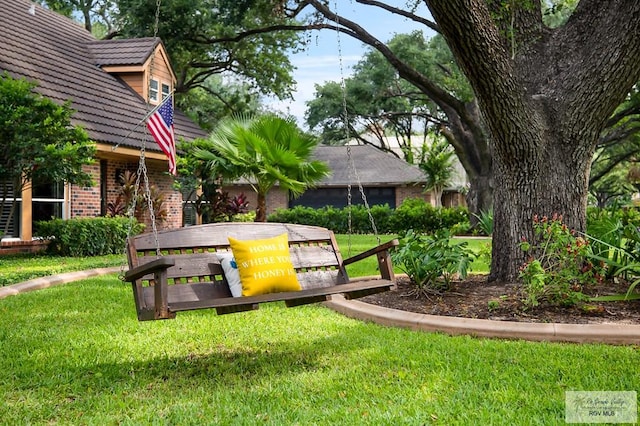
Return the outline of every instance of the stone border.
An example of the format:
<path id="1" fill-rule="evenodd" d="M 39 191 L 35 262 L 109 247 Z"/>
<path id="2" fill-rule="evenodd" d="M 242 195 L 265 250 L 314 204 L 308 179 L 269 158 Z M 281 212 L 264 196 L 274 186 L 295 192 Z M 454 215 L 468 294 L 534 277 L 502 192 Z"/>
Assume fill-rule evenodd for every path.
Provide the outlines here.
<path id="1" fill-rule="evenodd" d="M 538 341 L 570 342 L 579 343 L 634 344 L 640 344 L 640 325 L 624 324 L 579 324 L 535 323 L 515 322 L 440 316 L 407 312 L 400 310 L 382 307 L 355 300 L 346 300 L 343 296 L 332 296 L 332 301 L 325 302 L 326 306 L 346 316 L 365 321 L 369 321 L 386 326 L 406 328 L 413 330 L 447 333 L 453 335 L 470 335 L 484 337 Z"/>
<path id="2" fill-rule="evenodd" d="M 60 274 L 37 278 L 13 285 L 0 287 L 0 299 L 26 292 L 42 289 L 79 280 L 96 276 L 119 272 L 122 267 L 111 267 L 109 268 L 99 268 L 82 271 L 64 273 Z"/>

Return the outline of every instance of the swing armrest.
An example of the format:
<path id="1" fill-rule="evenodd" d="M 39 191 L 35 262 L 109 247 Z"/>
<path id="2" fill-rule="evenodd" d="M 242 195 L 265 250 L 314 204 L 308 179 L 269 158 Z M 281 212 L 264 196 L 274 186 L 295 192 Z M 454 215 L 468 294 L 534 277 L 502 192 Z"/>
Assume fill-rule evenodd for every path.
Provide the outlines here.
<path id="1" fill-rule="evenodd" d="M 175 265 L 175 260 L 170 258 L 162 257 L 147 263 L 139 266 L 129 270 L 125 273 L 124 278 L 126 282 L 132 282 L 141 278 L 146 275 L 150 274 L 154 274 L 160 271 L 166 270 L 170 267 Z"/>
<path id="2" fill-rule="evenodd" d="M 378 246 L 356 255 L 348 258 L 343 261 L 344 266 L 348 265 L 369 257 L 376 255 L 380 272 L 383 279 L 394 280 L 395 278 L 390 256 L 390 249 L 399 245 L 399 241 L 396 239 L 391 240 Z"/>

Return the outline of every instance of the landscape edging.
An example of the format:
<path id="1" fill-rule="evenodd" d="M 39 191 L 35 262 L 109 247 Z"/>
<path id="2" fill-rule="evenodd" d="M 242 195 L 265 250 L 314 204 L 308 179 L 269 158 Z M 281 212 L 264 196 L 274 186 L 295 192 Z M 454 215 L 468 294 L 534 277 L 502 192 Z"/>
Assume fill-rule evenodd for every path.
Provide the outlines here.
<path id="1" fill-rule="evenodd" d="M 373 322 L 380 325 L 405 328 L 413 330 L 447 333 L 453 335 L 474 335 L 472 336 L 537 341 L 619 344 L 640 344 L 640 325 L 626 324 L 580 324 L 536 323 L 501 321 L 455 317 L 439 316 L 408 312 L 374 305 L 356 300 L 346 300 L 342 295 L 334 295 L 330 301 L 325 302 L 326 306 L 350 318 Z"/>
<path id="2" fill-rule="evenodd" d="M 33 279 L 17 284 L 1 287 L 0 288 L 0 299 L 30 291 L 37 290 L 71 282 L 96 276 L 119 272 L 122 267 L 111 267 L 107 268 L 97 268 L 83 271 L 79 271 L 64 273 Z"/>

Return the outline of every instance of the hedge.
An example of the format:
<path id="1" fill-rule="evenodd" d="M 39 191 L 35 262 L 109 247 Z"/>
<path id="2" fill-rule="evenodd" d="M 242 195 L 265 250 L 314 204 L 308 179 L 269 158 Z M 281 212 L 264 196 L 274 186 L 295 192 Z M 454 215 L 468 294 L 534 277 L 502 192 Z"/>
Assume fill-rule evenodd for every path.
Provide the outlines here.
<path id="1" fill-rule="evenodd" d="M 406 200 L 394 210 L 387 205 L 379 205 L 371 206 L 370 211 L 378 233 L 398 234 L 410 229 L 419 232 L 431 234 L 440 229 L 448 229 L 457 234 L 466 234 L 469 230 L 469 212 L 465 207 L 443 208 L 435 208 L 422 199 L 411 198 Z M 278 222 L 320 226 L 330 229 L 337 233 L 349 233 L 349 208 L 340 208 L 330 207 L 316 208 L 297 206 L 289 209 L 280 209 L 266 218 L 270 222 Z M 351 210 L 351 233 L 372 233 L 372 225 L 366 208 L 361 205 L 352 205 Z"/>
<path id="2" fill-rule="evenodd" d="M 52 254 L 67 256 L 93 256 L 123 253 L 127 236 L 138 234 L 144 229 L 144 225 L 140 224 L 134 219 L 123 217 L 97 217 L 93 218 L 78 218 L 66 220 L 56 219 L 36 223 L 35 235 L 51 240 L 46 250 Z"/>

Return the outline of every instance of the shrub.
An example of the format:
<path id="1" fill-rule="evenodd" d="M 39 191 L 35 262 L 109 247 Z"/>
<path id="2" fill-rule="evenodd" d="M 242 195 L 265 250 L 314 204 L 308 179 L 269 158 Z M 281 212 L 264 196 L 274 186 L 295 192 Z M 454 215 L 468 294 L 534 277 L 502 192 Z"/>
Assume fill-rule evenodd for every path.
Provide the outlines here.
<path id="1" fill-rule="evenodd" d="M 392 226 L 395 231 L 399 232 L 412 229 L 418 232 L 432 232 L 440 228 L 440 221 L 437 215 L 437 209 L 422 199 L 418 198 L 410 198 L 405 200 L 401 205 L 397 207 L 393 215 Z"/>
<path id="2" fill-rule="evenodd" d="M 456 234 L 464 234 L 469 231 L 468 210 L 462 207 L 448 208 L 435 208 L 422 199 L 412 198 L 404 201 L 402 205 L 394 210 L 387 205 L 374 205 L 369 209 L 378 233 L 399 234 L 404 233 L 408 229 L 424 233 L 433 233 L 441 229 L 449 229 Z M 349 208 L 337 208 L 329 206 L 316 209 L 309 207 L 297 206 L 289 209 L 279 209 L 274 213 L 268 216 L 268 221 L 320 226 L 330 229 L 337 233 L 349 233 Z M 366 208 L 362 205 L 351 205 L 351 229 L 353 233 L 372 233 L 372 225 Z"/>
<path id="3" fill-rule="evenodd" d="M 532 243 L 524 239 L 519 243 L 522 250 L 532 255 L 520 269 L 520 277 L 523 281 L 524 303 L 525 307 L 536 307 L 542 300 L 554 305 L 571 306 L 587 298 L 582 292 L 583 285 L 594 284 L 601 278 L 588 258 L 589 252 L 589 242 L 584 238 L 568 228 L 562 221 L 562 217 L 555 215 L 550 219 L 545 216 L 540 218 L 535 214 L 533 226 L 536 242 Z"/>
<path id="4" fill-rule="evenodd" d="M 479 215 L 474 213 L 474 215 L 477 219 L 477 227 L 480 232 L 484 235 L 491 236 L 493 232 L 494 217 L 492 208 L 486 211 L 481 211 Z"/>
<path id="5" fill-rule="evenodd" d="M 602 273 L 608 279 L 626 280 L 630 282 L 627 297 L 631 294 L 640 282 L 640 229 L 631 221 L 623 222 L 621 215 L 604 213 L 592 217 L 588 225 L 588 237 L 591 243 L 591 250 L 590 257 L 594 263 L 601 266 Z"/>
<path id="6" fill-rule="evenodd" d="M 36 235 L 51 240 L 46 250 L 53 254 L 65 256 L 92 256 L 123 253 L 128 234 L 134 235 L 142 231 L 145 226 L 132 219 L 121 217 L 97 217 L 95 218 L 81 218 L 65 220 L 55 219 L 36 223 Z"/>
<path id="7" fill-rule="evenodd" d="M 465 242 L 453 243 L 450 239 L 450 233 L 445 230 L 441 230 L 430 236 L 422 234 L 409 230 L 401 237 L 398 249 L 391 254 L 393 262 L 408 275 L 412 283 L 416 287 L 415 291 L 416 295 L 427 295 L 431 293 L 437 294 L 450 288 L 451 281 L 457 273 L 464 279 L 467 275 L 468 269 L 473 260 L 474 255 Z"/>

